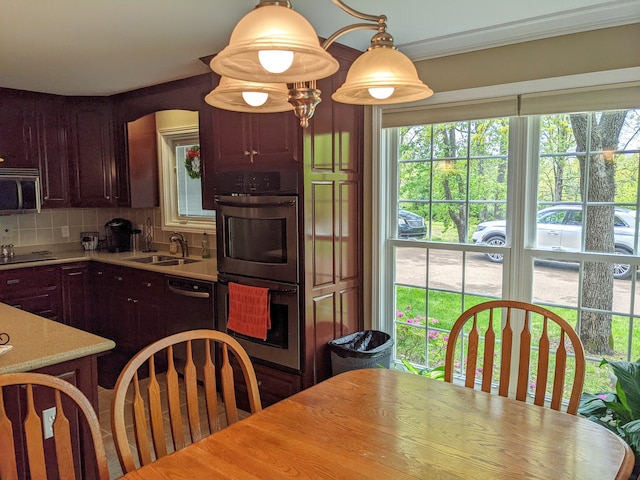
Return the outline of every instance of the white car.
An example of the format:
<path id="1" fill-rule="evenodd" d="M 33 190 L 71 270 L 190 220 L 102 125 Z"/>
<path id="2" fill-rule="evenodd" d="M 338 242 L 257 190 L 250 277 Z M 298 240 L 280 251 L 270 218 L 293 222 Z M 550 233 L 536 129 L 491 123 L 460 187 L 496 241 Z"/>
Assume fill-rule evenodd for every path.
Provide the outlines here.
<path id="1" fill-rule="evenodd" d="M 538 211 L 537 220 L 537 247 L 547 249 L 565 251 L 580 251 L 582 242 L 582 207 L 578 205 L 558 205 Z M 636 215 L 634 211 L 615 209 L 614 228 L 615 252 L 621 254 L 632 254 L 634 246 Z M 501 246 L 505 244 L 506 220 L 481 222 L 472 236 L 473 243 L 486 245 Z M 617 264 L 614 267 L 614 278 L 622 279 L 631 277 L 631 265 Z M 486 253 L 487 258 L 494 262 L 503 262 L 503 255 L 499 253 Z"/>

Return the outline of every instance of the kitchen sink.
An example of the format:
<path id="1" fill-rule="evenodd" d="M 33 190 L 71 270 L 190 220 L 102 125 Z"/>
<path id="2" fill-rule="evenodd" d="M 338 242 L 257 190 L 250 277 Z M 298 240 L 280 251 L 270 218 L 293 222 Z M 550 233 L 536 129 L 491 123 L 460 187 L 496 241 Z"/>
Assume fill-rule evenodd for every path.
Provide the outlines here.
<path id="1" fill-rule="evenodd" d="M 130 258 L 126 260 L 138 263 L 151 264 L 155 264 L 160 262 L 173 260 L 177 260 L 177 258 L 173 256 L 167 255 L 150 255 L 152 256 Z"/>
<path id="2" fill-rule="evenodd" d="M 200 262 L 200 260 L 187 258 L 172 258 L 174 259 L 160 261 L 151 263 L 154 265 L 163 266 L 167 266 L 182 265 Z"/>

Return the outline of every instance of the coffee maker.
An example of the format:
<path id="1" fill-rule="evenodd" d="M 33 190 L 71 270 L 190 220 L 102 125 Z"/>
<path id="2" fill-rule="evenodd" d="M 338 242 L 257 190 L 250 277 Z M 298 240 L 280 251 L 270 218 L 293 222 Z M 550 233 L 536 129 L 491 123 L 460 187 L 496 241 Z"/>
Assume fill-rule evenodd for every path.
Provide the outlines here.
<path id="1" fill-rule="evenodd" d="M 131 243 L 132 225 L 131 221 L 121 218 L 115 218 L 105 223 L 105 228 L 107 248 L 109 252 L 123 252 L 130 251 L 131 247 Z"/>

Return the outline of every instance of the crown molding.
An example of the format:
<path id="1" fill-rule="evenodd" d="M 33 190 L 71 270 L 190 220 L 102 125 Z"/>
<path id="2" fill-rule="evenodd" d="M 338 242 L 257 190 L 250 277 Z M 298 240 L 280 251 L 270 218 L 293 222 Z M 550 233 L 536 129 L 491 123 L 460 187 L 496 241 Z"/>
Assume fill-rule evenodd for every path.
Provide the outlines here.
<path id="1" fill-rule="evenodd" d="M 491 28 L 471 30 L 457 34 L 442 36 L 424 41 L 395 45 L 398 49 L 414 61 L 418 61 L 523 42 L 605 28 L 630 24 L 640 22 L 640 0 L 616 0 L 609 3 L 567 11 L 560 14 L 540 16 L 522 21 L 505 23 Z"/>

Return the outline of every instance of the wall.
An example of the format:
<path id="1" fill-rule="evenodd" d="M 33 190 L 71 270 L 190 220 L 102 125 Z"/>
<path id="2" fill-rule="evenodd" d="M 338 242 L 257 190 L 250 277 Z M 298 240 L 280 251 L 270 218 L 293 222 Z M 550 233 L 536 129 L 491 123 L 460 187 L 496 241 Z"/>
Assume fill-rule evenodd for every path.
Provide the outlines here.
<path id="1" fill-rule="evenodd" d="M 499 85 L 550 78 L 609 71 L 640 66 L 640 24 L 631 24 L 623 26 L 597 30 L 508 45 L 416 62 L 416 67 L 420 78 L 435 91 L 435 96 L 441 92 Z"/>

